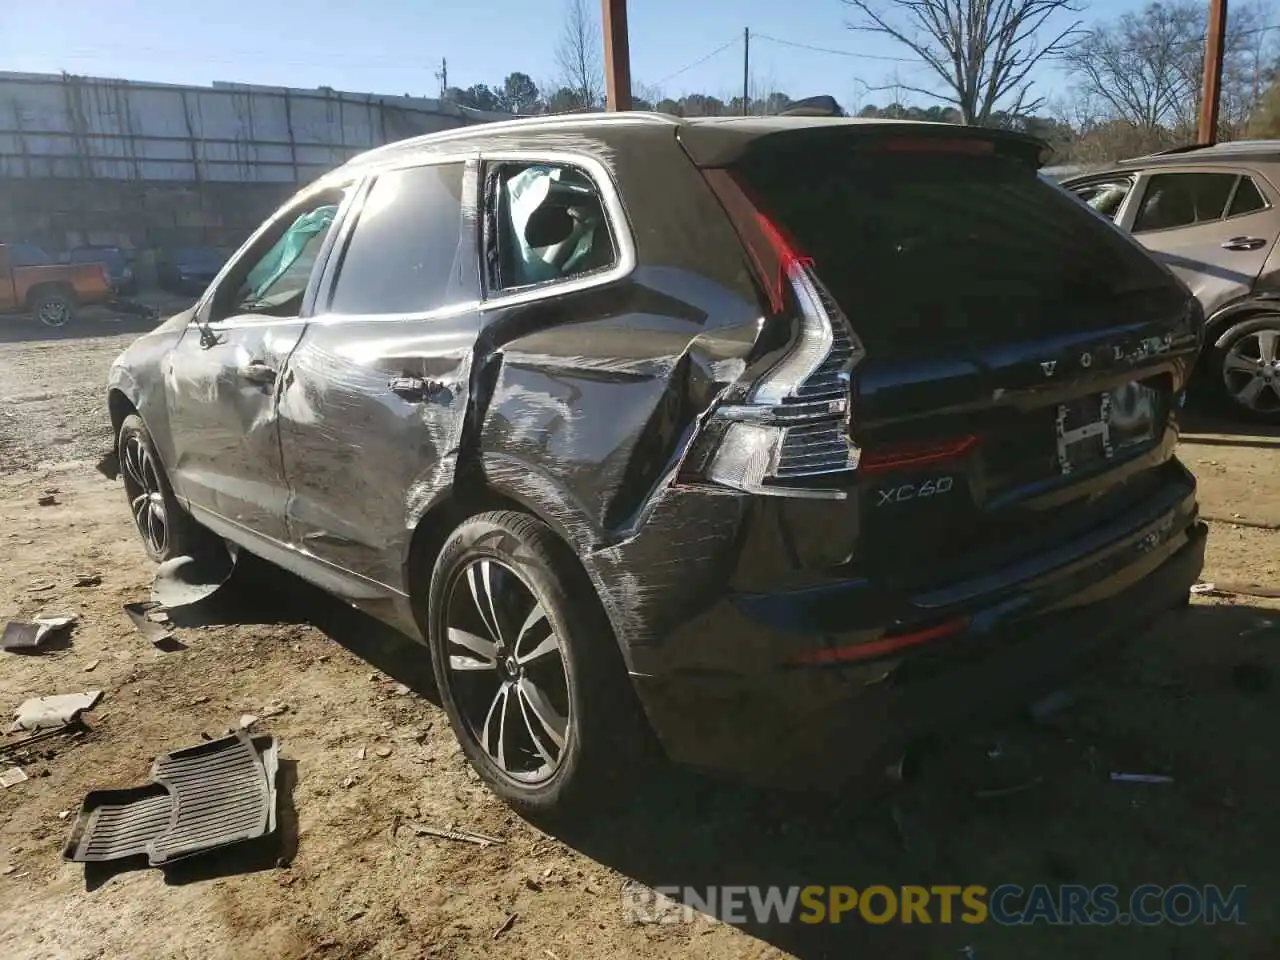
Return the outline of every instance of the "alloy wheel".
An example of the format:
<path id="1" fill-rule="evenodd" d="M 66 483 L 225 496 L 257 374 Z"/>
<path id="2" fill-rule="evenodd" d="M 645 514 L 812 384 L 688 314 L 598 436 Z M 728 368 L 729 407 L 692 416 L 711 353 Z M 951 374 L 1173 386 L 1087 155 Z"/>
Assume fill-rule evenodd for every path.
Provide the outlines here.
<path id="1" fill-rule="evenodd" d="M 1258 330 L 1245 334 L 1230 347 L 1223 360 L 1222 369 L 1225 386 L 1230 395 L 1242 406 L 1253 411 L 1274 412 L 1280 409 L 1280 328 Z"/>
<path id="2" fill-rule="evenodd" d="M 139 435 L 134 434 L 127 437 L 123 446 L 121 462 L 123 477 L 133 516 L 139 532 L 153 552 L 158 555 L 163 554 L 168 545 L 169 531 L 167 511 L 163 494 L 161 490 L 157 465 L 154 458 Z"/>
<path id="3" fill-rule="evenodd" d="M 44 324 L 51 327 L 60 327 L 66 325 L 70 318 L 70 308 L 65 301 L 54 299 L 45 301 L 39 305 L 37 312 L 38 319 Z"/>
<path id="4" fill-rule="evenodd" d="M 568 749 L 571 725 L 568 669 L 561 640 L 534 592 L 515 570 L 498 560 L 485 557 L 470 562 L 452 581 L 445 613 L 447 672 L 446 682 L 469 733 L 503 774 L 520 784 L 529 786 L 546 782 L 557 772 Z"/>

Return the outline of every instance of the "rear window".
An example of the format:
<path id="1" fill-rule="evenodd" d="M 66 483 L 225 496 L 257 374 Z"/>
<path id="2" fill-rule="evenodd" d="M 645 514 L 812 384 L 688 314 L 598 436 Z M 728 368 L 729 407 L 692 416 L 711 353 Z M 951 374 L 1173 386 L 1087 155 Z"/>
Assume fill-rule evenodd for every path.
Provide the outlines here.
<path id="1" fill-rule="evenodd" d="M 951 343 L 1031 338 L 1051 332 L 1126 322 L 1117 299 L 1150 288 L 1168 289 L 1169 278 L 1132 243 L 1059 186 L 1044 181 L 1029 164 L 1011 159 L 921 152 L 881 155 L 850 152 L 825 158 L 817 169 L 810 156 L 756 160 L 738 174 L 767 214 L 789 234 L 843 308 L 868 350 L 925 353 Z"/>

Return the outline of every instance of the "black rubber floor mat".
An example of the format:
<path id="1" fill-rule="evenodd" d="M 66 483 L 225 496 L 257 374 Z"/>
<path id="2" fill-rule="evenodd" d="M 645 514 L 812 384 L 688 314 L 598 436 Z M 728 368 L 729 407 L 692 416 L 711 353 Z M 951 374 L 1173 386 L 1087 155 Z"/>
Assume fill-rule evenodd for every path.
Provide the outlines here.
<path id="1" fill-rule="evenodd" d="M 159 757 L 152 768 L 153 783 L 130 789 L 92 791 L 85 799 L 63 851 L 64 859 L 80 862 L 113 860 L 145 854 L 154 867 L 225 845 L 266 836 L 276 829 L 276 777 L 278 766 L 278 744 L 273 736 L 252 737 L 240 730 L 233 735 Z"/>

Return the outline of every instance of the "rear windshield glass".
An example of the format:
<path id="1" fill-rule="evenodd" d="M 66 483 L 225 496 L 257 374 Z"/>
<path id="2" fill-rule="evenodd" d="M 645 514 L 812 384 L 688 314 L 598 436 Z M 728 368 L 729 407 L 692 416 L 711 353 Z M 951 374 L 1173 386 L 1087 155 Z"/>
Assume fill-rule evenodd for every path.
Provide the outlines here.
<path id="1" fill-rule="evenodd" d="M 786 230 L 841 305 L 867 348 L 928 350 L 931 345 L 1034 337 L 1050 332 L 1127 322 L 1119 301 L 1153 287 L 1166 291 L 1171 280 L 1126 238 L 1056 185 L 1044 181 L 1029 165 L 1010 159 L 937 153 L 873 155 L 850 153 L 815 161 L 797 156 L 757 159 L 739 172 L 769 216 Z"/>

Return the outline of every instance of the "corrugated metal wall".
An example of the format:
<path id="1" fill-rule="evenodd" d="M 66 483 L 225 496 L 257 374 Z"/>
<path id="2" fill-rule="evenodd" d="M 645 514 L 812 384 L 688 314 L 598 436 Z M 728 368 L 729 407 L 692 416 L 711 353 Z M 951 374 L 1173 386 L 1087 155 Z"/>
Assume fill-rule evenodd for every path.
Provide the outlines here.
<path id="1" fill-rule="evenodd" d="M 0 73 L 0 178 L 67 178 L 181 182 L 304 183 L 365 149 L 419 134 L 503 118 L 432 99 L 389 97 L 324 90 L 299 90 L 232 84 L 192 87 L 66 76 Z"/>

